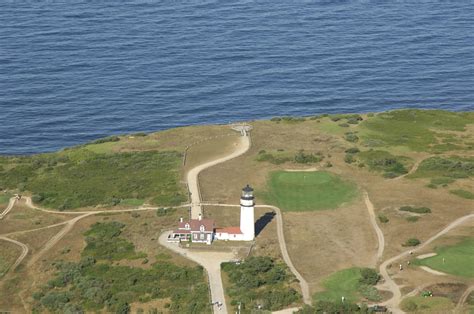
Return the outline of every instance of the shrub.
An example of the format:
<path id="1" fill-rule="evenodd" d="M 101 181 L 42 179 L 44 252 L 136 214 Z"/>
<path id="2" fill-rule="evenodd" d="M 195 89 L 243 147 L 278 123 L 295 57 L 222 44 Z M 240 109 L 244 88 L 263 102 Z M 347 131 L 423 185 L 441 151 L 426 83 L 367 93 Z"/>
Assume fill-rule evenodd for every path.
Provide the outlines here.
<path id="1" fill-rule="evenodd" d="M 414 222 L 418 221 L 420 217 L 418 216 L 410 216 L 405 218 L 406 220 L 406 221 L 410 222 Z"/>
<path id="2" fill-rule="evenodd" d="M 351 147 L 353 148 L 349 148 L 345 150 L 346 153 L 355 154 L 360 152 L 359 148 L 355 147 Z"/>
<path id="3" fill-rule="evenodd" d="M 325 167 L 329 168 L 333 166 L 331 162 L 329 161 L 327 161 L 325 165 Z"/>
<path id="4" fill-rule="evenodd" d="M 377 283 L 380 279 L 380 275 L 374 269 L 370 268 L 362 268 L 360 271 L 362 277 L 359 279 L 359 283 L 367 285 L 376 285 Z"/>
<path id="5" fill-rule="evenodd" d="M 358 124 L 359 122 L 360 121 L 356 118 L 349 118 L 347 121 L 347 123 L 352 124 Z"/>
<path id="6" fill-rule="evenodd" d="M 346 163 L 350 164 L 354 162 L 355 160 L 353 154 L 346 154 L 344 160 Z"/>
<path id="7" fill-rule="evenodd" d="M 143 132 L 140 132 L 132 134 L 132 136 L 137 137 L 144 137 L 148 136 L 148 134 Z"/>
<path id="8" fill-rule="evenodd" d="M 349 127 L 349 124 L 345 123 L 342 123 L 338 125 L 341 127 L 345 127 L 345 128 Z"/>
<path id="9" fill-rule="evenodd" d="M 380 214 L 379 213 L 378 218 L 381 223 L 388 223 L 389 221 L 389 220 L 384 214 Z"/>
<path id="10" fill-rule="evenodd" d="M 419 239 L 415 238 L 411 238 L 409 239 L 403 244 L 401 245 L 405 247 L 410 247 L 417 246 L 421 243 Z"/>
<path id="11" fill-rule="evenodd" d="M 451 190 L 450 193 L 466 199 L 474 199 L 474 193 L 468 191 L 466 190 L 459 189 L 455 190 Z"/>
<path id="12" fill-rule="evenodd" d="M 273 122 L 278 122 L 282 120 L 280 117 L 274 117 L 269 120 Z"/>
<path id="13" fill-rule="evenodd" d="M 31 198 L 33 202 L 34 203 L 40 203 L 44 198 L 44 196 L 40 194 L 34 194 L 34 196 L 33 194 Z"/>
<path id="14" fill-rule="evenodd" d="M 297 163 L 301 163 L 303 164 L 320 162 L 322 158 L 320 157 L 322 156 L 316 156 L 312 154 L 307 154 L 302 150 L 301 150 L 295 155 L 294 160 Z"/>
<path id="15" fill-rule="evenodd" d="M 431 213 L 431 209 L 427 207 L 417 207 L 407 206 L 403 206 L 398 209 L 401 211 L 405 211 L 409 212 L 422 214 L 425 213 Z"/>
<path id="16" fill-rule="evenodd" d="M 345 139 L 350 142 L 354 142 L 353 143 L 358 141 L 359 139 L 359 138 L 355 133 L 349 132 L 347 133 L 345 133 Z"/>
<path id="17" fill-rule="evenodd" d="M 116 142 L 120 141 L 120 138 L 117 136 L 111 136 L 107 137 L 99 139 L 96 140 L 89 144 L 100 144 L 110 142 Z"/>

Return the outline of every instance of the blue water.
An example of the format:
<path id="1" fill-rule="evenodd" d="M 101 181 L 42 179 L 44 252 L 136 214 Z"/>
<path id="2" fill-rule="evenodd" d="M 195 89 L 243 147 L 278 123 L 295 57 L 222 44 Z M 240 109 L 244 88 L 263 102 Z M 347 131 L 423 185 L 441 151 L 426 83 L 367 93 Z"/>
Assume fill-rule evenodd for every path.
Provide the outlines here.
<path id="1" fill-rule="evenodd" d="M 221 123 L 286 115 L 306 115 L 319 113 L 380 111 L 403 107 L 440 108 L 454 110 L 474 110 L 474 4 L 469 1 L 273 1 L 32 1 L 0 1 L 0 154 L 18 154 L 50 151 L 112 134 L 157 130 L 191 124 Z"/>

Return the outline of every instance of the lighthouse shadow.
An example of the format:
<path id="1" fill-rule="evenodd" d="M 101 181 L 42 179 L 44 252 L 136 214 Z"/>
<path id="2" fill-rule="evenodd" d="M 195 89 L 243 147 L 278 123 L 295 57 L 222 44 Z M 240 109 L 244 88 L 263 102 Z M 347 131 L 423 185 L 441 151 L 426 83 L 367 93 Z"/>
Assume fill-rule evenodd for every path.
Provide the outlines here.
<path id="1" fill-rule="evenodd" d="M 264 214 L 259 218 L 257 220 L 255 223 L 255 236 L 258 236 L 263 229 L 271 222 L 276 214 L 272 211 L 273 212 L 267 212 Z"/>

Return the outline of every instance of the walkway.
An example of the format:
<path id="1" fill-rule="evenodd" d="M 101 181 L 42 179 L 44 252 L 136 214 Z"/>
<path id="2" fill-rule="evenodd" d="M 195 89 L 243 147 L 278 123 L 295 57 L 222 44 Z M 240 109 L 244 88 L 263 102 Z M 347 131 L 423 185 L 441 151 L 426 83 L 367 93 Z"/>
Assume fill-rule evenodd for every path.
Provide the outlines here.
<path id="1" fill-rule="evenodd" d="M 234 254 L 230 252 L 209 252 L 195 251 L 179 247 L 178 243 L 171 243 L 167 241 L 168 236 L 171 232 L 164 232 L 159 238 L 159 243 L 165 247 L 201 265 L 207 271 L 212 302 L 221 302 L 222 305 L 218 313 L 229 313 L 226 306 L 224 290 L 221 275 L 221 263 L 230 261 L 236 258 Z"/>
<path id="2" fill-rule="evenodd" d="M 199 186 L 198 177 L 201 171 L 216 165 L 230 160 L 242 155 L 247 152 L 251 145 L 250 136 L 247 132 L 243 132 L 244 135 L 240 137 L 236 148 L 234 152 L 227 156 L 217 159 L 211 161 L 200 165 L 193 168 L 188 172 L 187 177 L 187 182 L 189 190 L 191 197 L 191 219 L 198 219 L 200 213 L 202 215 L 201 198 Z"/>

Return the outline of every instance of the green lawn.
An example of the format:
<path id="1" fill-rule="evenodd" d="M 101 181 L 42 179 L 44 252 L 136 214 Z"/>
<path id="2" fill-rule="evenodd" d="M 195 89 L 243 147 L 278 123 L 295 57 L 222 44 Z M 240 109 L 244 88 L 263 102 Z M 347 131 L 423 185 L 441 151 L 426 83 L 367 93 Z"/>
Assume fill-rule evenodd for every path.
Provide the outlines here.
<path id="1" fill-rule="evenodd" d="M 441 247 L 435 250 L 438 255 L 420 260 L 414 260 L 415 264 L 424 265 L 439 271 L 459 276 L 473 278 L 474 276 L 474 238 L 469 238 L 457 244 L 457 245 Z M 442 262 L 444 257 L 444 263 Z"/>
<path id="2" fill-rule="evenodd" d="M 350 182 L 345 181 L 336 175 L 326 172 L 319 171 L 313 172 L 292 172 L 279 171 L 271 173 L 268 183 L 268 190 L 263 196 L 266 201 L 279 207 L 287 211 L 305 211 L 329 209 L 335 209 L 343 203 L 353 200 L 357 193 L 356 185 Z"/>
<path id="3" fill-rule="evenodd" d="M 316 301 L 324 300 L 325 301 L 340 302 L 343 295 L 348 302 L 354 302 L 358 301 L 359 297 L 358 291 L 359 287 L 359 280 L 362 278 L 360 272 L 359 268 L 354 267 L 337 272 L 331 275 L 324 280 L 322 284 L 325 289 L 325 291 L 317 293 L 313 296 Z"/>
<path id="4" fill-rule="evenodd" d="M 377 289 L 374 287 L 380 279 L 380 275 L 373 269 L 367 268 L 359 268 L 355 267 L 353 268 L 345 269 L 332 274 L 323 281 L 322 285 L 326 291 L 316 293 L 314 296 L 314 301 L 323 301 L 327 302 L 340 303 L 343 296 L 347 302 L 354 303 L 364 299 L 373 302 L 381 301 L 381 297 Z"/>

